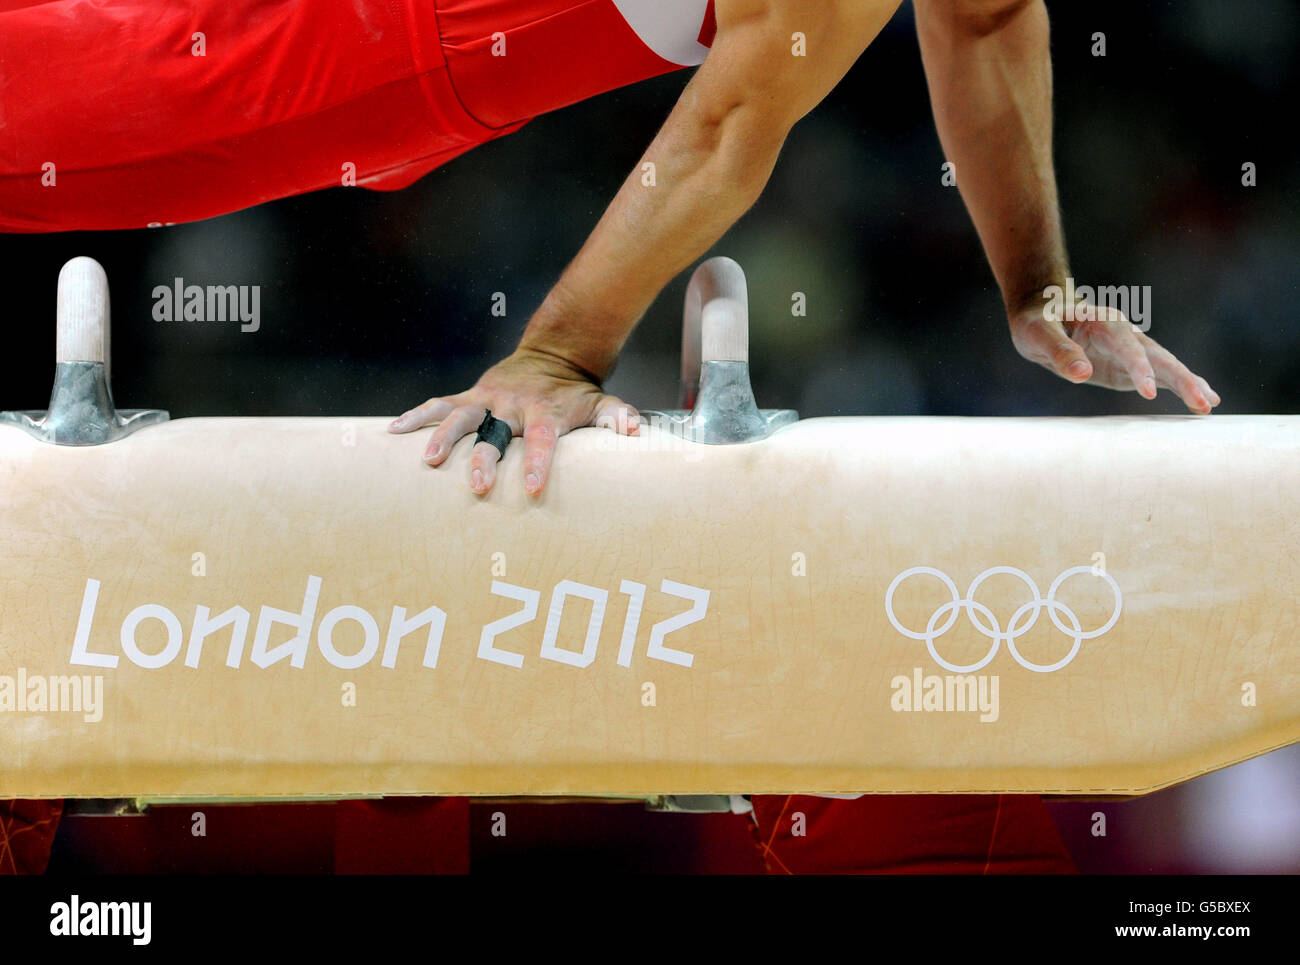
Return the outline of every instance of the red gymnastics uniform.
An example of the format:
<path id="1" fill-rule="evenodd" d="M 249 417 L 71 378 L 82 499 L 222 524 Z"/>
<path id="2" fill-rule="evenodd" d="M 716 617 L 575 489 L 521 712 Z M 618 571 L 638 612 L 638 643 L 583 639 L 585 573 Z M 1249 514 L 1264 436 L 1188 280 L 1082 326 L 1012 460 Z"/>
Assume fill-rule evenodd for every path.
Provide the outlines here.
<path id="1" fill-rule="evenodd" d="M 703 60 L 716 28 L 712 0 L 46 0 L 0 0 L 0 231 L 25 232 L 128 228 L 196 221 L 279 198 L 348 183 L 384 191 L 401 188 L 474 146 L 518 129 L 534 116 Z"/>

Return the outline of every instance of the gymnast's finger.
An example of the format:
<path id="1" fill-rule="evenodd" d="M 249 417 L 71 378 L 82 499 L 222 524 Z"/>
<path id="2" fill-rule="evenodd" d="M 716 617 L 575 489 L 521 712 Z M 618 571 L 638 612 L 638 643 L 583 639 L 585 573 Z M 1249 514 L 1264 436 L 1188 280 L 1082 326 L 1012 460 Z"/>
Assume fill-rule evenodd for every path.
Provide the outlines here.
<path id="1" fill-rule="evenodd" d="M 490 491 L 496 479 L 498 461 L 504 457 L 504 452 L 491 442 L 485 440 L 476 442 L 471 453 L 470 468 L 470 486 L 475 495 L 484 495 Z M 512 418 L 501 419 L 509 428 L 510 435 L 502 444 L 508 447 L 517 429 L 517 420 Z"/>
<path id="2" fill-rule="evenodd" d="M 563 429 L 562 425 L 551 416 L 541 413 L 537 413 L 527 417 L 523 435 L 525 445 L 524 468 L 525 478 L 524 483 L 526 492 L 533 496 L 540 493 L 548 479 L 554 450 L 556 442 Z"/>
<path id="3" fill-rule="evenodd" d="M 1217 406 L 1221 404 L 1221 398 L 1204 377 L 1196 376 L 1204 396 L 1211 402 L 1213 406 Z"/>
<path id="4" fill-rule="evenodd" d="M 1030 320 L 1021 331 L 1021 335 L 1029 344 L 1032 358 L 1050 369 L 1063 378 L 1076 383 L 1085 382 L 1093 375 L 1093 366 L 1081 346 L 1068 335 L 1059 320 L 1039 316 Z"/>
<path id="5" fill-rule="evenodd" d="M 388 427 L 390 432 L 403 433 L 412 431 L 440 421 L 456 407 L 449 399 L 435 397 L 404 413 L 392 421 Z"/>
<path id="6" fill-rule="evenodd" d="M 1154 399 L 1158 393 L 1154 370 L 1144 347 L 1126 320 L 1120 319 L 1121 324 L 1113 325 L 1097 324 L 1091 339 L 1104 349 L 1124 368 L 1138 393 L 1148 400 Z"/>
<path id="7" fill-rule="evenodd" d="M 453 409 L 432 433 L 424 455 L 424 461 L 431 466 L 439 466 L 447 457 L 458 440 L 477 429 L 483 420 L 486 410 L 480 406 L 464 406 Z"/>
<path id="8" fill-rule="evenodd" d="M 1193 413 L 1207 414 L 1222 401 L 1205 380 L 1193 373 L 1169 351 L 1148 337 L 1143 337 L 1143 345 L 1154 369 L 1158 382 L 1176 393 Z"/>
<path id="9" fill-rule="evenodd" d="M 495 445 L 489 442 L 483 441 L 475 444 L 471 454 L 470 473 L 470 486 L 475 495 L 483 495 L 490 491 L 496 479 L 498 462 L 502 455 Z"/>
<path id="10" fill-rule="evenodd" d="M 593 424 L 602 428 L 607 428 L 623 435 L 638 435 L 640 428 L 640 415 L 634 407 L 611 395 L 603 395 L 597 405 Z"/>

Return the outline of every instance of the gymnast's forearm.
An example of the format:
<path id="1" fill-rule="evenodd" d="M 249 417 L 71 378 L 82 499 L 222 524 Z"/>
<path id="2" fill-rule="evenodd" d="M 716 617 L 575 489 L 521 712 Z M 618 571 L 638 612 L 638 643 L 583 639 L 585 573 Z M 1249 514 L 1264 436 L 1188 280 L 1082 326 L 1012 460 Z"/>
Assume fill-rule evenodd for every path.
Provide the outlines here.
<path id="1" fill-rule="evenodd" d="M 1052 77 L 1047 10 L 1041 0 L 918 0 L 916 7 L 918 32 L 936 125 L 946 156 L 955 166 L 956 183 L 979 234 L 1010 314 L 1039 300 L 1045 287 L 1062 282 L 1068 271 L 1052 157 Z"/>
<path id="2" fill-rule="evenodd" d="M 600 379 L 611 372 L 623 342 L 663 286 L 715 243 L 756 200 L 767 182 L 789 130 L 835 86 L 896 10 L 900 0 L 825 0 L 814 6 L 799 0 L 716 0 L 718 31 L 711 51 L 636 169 L 629 176 L 588 240 L 531 322 L 519 347 L 558 355 Z"/>
<path id="3" fill-rule="evenodd" d="M 615 197 L 586 242 L 532 318 L 519 347 L 558 356 L 601 380 L 608 376 L 627 337 L 662 288 L 721 237 L 757 199 L 769 179 L 787 129 L 757 119 L 751 124 L 740 106 L 722 117 L 698 106 L 689 89 Z"/>

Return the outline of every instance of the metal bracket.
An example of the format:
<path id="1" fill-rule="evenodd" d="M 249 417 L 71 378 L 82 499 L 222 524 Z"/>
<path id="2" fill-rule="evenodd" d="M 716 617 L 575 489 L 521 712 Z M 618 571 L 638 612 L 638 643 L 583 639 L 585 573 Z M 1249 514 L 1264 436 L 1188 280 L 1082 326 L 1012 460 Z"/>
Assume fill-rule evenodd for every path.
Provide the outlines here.
<path id="1" fill-rule="evenodd" d="M 715 795 L 664 795 L 650 799 L 646 804 L 646 811 L 672 813 L 721 813 L 744 814 L 752 812 L 752 805 L 746 796 L 714 794 Z"/>
<path id="2" fill-rule="evenodd" d="M 762 440 L 781 427 L 798 421 L 798 412 L 787 409 L 759 409 L 754 397 L 749 373 L 747 288 L 743 270 L 733 259 L 714 256 L 695 270 L 687 289 L 683 319 L 681 409 L 645 411 L 651 422 L 691 441 L 713 445 L 735 444 Z"/>
<path id="3" fill-rule="evenodd" d="M 109 381 L 110 322 L 108 284 L 103 268 L 91 258 L 77 257 L 65 264 L 58 279 L 56 370 L 48 410 L 0 411 L 0 423 L 18 426 L 39 440 L 56 445 L 87 446 L 117 441 L 141 427 L 168 421 L 168 411 L 153 409 L 115 409 Z"/>
<path id="4" fill-rule="evenodd" d="M 67 816 L 121 817 L 126 816 L 143 816 L 148 809 L 148 804 L 138 799 L 69 799 L 65 802 L 63 814 Z"/>

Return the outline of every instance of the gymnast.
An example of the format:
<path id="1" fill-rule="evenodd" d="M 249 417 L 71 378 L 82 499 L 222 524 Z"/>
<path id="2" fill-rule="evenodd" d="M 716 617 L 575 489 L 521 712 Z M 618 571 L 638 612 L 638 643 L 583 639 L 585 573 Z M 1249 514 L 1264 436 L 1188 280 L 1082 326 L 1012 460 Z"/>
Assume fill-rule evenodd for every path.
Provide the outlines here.
<path id="1" fill-rule="evenodd" d="M 718 0 L 714 45 L 636 168 L 629 175 L 582 248 L 533 316 L 515 352 L 491 368 L 465 393 L 431 398 L 393 421 L 392 431 L 407 432 L 437 423 L 424 455 L 429 465 L 440 465 L 460 438 L 478 429 L 488 411 L 525 440 L 525 488 L 533 494 L 545 486 L 556 438 L 577 427 L 599 424 L 634 434 L 639 422 L 630 406 L 601 390 L 630 332 L 664 285 L 709 248 L 753 204 L 767 183 L 789 130 L 833 89 L 898 7 L 898 0 L 846 0 L 810 6 L 790 0 Z M 1021 355 L 1072 382 L 1132 390 L 1151 400 L 1160 385 L 1177 393 L 1192 412 L 1205 414 L 1221 401 L 1209 385 L 1112 307 L 1089 302 L 1047 312 L 1044 292 L 1072 286 L 1058 209 L 1051 149 L 1051 82 L 1047 14 L 1043 0 L 916 0 L 918 32 L 938 132 L 1003 294 L 1013 343 Z M 480 494 L 492 488 L 499 451 L 480 440 L 471 459 L 471 487 Z M 798 56 L 790 44 L 800 34 L 818 55 Z M 642 164 L 655 164 L 657 187 L 643 186 Z"/>
<path id="2" fill-rule="evenodd" d="M 166 5 L 146 0 L 0 0 L 0 230 L 26 232 L 147 227 L 211 217 L 273 199 L 343 184 L 397 189 L 476 145 L 512 132 L 538 114 L 680 67 L 699 65 L 675 106 L 589 236 L 532 317 L 516 349 L 462 393 L 430 398 L 393 421 L 391 431 L 409 432 L 436 424 L 422 458 L 438 467 L 459 439 L 480 429 L 490 440 L 475 444 L 468 483 L 477 494 L 490 491 L 503 446 L 523 436 L 525 489 L 535 495 L 545 487 L 557 438 L 578 427 L 603 424 L 636 434 L 636 411 L 602 389 L 629 334 L 663 286 L 707 251 L 761 196 L 789 131 L 834 88 L 895 12 L 901 0 L 416 0 L 404 4 L 362 0 L 265 4 L 259 0 L 208 0 Z M 1155 397 L 1159 386 L 1175 392 L 1193 413 L 1207 414 L 1221 401 L 1212 388 L 1112 307 L 1084 303 L 1048 311 L 1044 292 L 1065 288 L 1070 275 L 1053 171 L 1049 26 L 1044 0 L 914 0 L 920 48 L 940 139 L 1001 291 L 1013 345 L 1022 356 L 1068 380 Z M 993 796 L 950 800 L 754 798 L 759 846 L 772 870 L 881 867 L 896 870 L 1051 870 L 1068 861 L 1038 799 Z M 869 858 L 842 842 L 890 824 L 926 828 L 925 834 L 876 835 Z M 787 825 L 796 811 L 809 832 L 798 841 Z"/>

